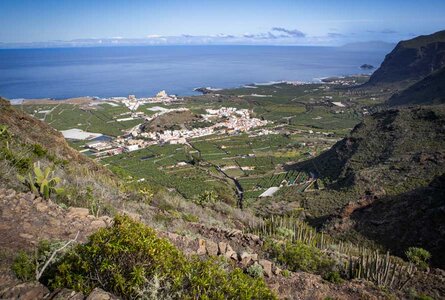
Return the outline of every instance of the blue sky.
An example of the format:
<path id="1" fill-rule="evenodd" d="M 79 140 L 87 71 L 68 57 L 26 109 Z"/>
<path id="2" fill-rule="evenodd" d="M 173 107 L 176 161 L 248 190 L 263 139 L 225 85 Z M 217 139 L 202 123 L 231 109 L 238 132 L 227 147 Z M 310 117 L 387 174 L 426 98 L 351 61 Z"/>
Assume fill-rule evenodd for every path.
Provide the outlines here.
<path id="1" fill-rule="evenodd" d="M 418 0 L 330 1 L 296 1 L 229 0 L 223 1 L 209 0 L 205 1 L 177 0 L 144 1 L 140 0 L 0 0 L 0 42 L 6 44 L 24 45 L 28 44 L 47 45 L 57 44 L 63 45 L 101 44 L 209 44 L 338 45 L 351 42 L 375 40 L 391 42 L 409 38 L 415 35 L 426 34 L 445 29 L 445 0 Z"/>

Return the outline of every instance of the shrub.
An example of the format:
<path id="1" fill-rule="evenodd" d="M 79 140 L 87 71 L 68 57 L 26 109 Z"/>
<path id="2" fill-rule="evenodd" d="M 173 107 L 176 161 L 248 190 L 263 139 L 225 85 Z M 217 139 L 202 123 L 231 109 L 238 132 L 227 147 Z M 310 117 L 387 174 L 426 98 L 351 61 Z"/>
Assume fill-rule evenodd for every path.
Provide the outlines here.
<path id="1" fill-rule="evenodd" d="M 60 248 L 66 243 L 62 241 L 47 241 L 43 240 L 45 241 L 40 241 L 37 247 L 37 251 L 30 255 L 23 251 L 20 251 L 15 258 L 11 268 L 14 273 L 20 280 L 24 281 L 35 280 L 37 276 L 37 273 L 39 273 L 47 261 L 48 261 L 55 250 Z M 50 265 L 58 262 L 66 251 L 60 251 L 60 249 L 58 254 L 51 258 Z"/>
<path id="2" fill-rule="evenodd" d="M 20 251 L 15 258 L 11 267 L 11 268 L 13 272 L 16 276 L 19 279 L 23 281 L 29 281 L 35 278 L 35 267 L 34 258 L 23 251 Z"/>
<path id="3" fill-rule="evenodd" d="M 57 270 L 52 283 L 52 287 L 68 287 L 88 293 L 97 286 L 118 295 L 133 295 L 145 282 L 145 278 L 150 278 L 159 273 L 173 279 L 178 278 L 184 270 L 184 257 L 170 243 L 165 240 L 158 238 L 153 230 L 124 216 L 116 216 L 113 227 L 101 229 L 90 237 L 88 243 L 75 247 L 74 251 L 69 252 L 61 263 L 57 266 Z"/>
<path id="4" fill-rule="evenodd" d="M 271 241 L 267 241 L 265 244 L 265 249 L 276 261 L 292 271 L 297 271 L 299 270 L 309 272 L 317 272 L 323 274 L 333 268 L 334 262 L 327 258 L 320 250 L 315 247 L 306 245 L 301 242 L 297 242 L 293 243 L 289 242 L 283 243 L 278 243 Z"/>
<path id="5" fill-rule="evenodd" d="M 196 198 L 194 202 L 199 205 L 202 206 L 204 206 L 208 204 L 215 203 L 218 199 L 218 198 L 217 194 L 213 191 L 205 191 Z"/>
<path id="6" fill-rule="evenodd" d="M 47 150 L 43 148 L 40 144 L 34 144 L 32 149 L 34 154 L 39 157 L 43 157 L 45 154 L 46 156 Z"/>
<path id="7" fill-rule="evenodd" d="M 66 287 L 87 293 L 96 287 L 100 287 L 126 299 L 133 298 L 148 298 L 154 295 L 158 297 L 165 296 L 176 299 L 275 299 L 274 295 L 266 286 L 263 280 L 252 278 L 237 268 L 232 271 L 226 271 L 218 260 L 209 260 L 203 261 L 198 258 L 188 259 L 167 240 L 157 237 L 154 230 L 125 216 L 116 216 L 112 227 L 101 229 L 90 237 L 86 244 L 76 246 L 56 265 L 48 272 L 48 281 L 52 288 Z"/>
<path id="8" fill-rule="evenodd" d="M 431 257 L 431 254 L 426 250 L 422 248 L 413 247 L 409 247 L 405 254 L 409 261 L 413 263 L 420 268 L 424 269 L 428 268 L 428 262 Z"/>
<path id="9" fill-rule="evenodd" d="M 285 269 L 283 270 L 282 270 L 281 274 L 285 277 L 290 277 L 291 276 L 291 272 L 289 270 Z"/>
<path id="10" fill-rule="evenodd" d="M 286 238 L 290 238 L 294 235 L 294 231 L 291 229 L 283 227 L 278 227 L 276 230 L 276 234 L 281 237 Z"/>
<path id="11" fill-rule="evenodd" d="M 268 289 L 262 278 L 253 278 L 246 274 L 241 269 L 236 268 L 232 271 L 227 271 L 220 267 L 215 261 L 211 259 L 204 261 L 197 260 L 195 259 L 190 266 L 190 275 L 186 280 L 184 296 L 180 299 L 239 299 L 243 300 L 252 299 L 276 299 L 275 295 Z"/>
<path id="12" fill-rule="evenodd" d="M 329 271 L 331 272 L 327 272 L 322 278 L 332 283 L 334 283 L 338 284 L 342 282 L 343 282 L 343 280 L 340 275 L 339 272 L 335 271 Z"/>
<path id="13" fill-rule="evenodd" d="M 257 263 L 255 263 L 253 264 L 247 268 L 246 272 L 252 277 L 255 278 L 262 278 L 263 276 L 264 271 L 262 267 L 262 266 Z"/>

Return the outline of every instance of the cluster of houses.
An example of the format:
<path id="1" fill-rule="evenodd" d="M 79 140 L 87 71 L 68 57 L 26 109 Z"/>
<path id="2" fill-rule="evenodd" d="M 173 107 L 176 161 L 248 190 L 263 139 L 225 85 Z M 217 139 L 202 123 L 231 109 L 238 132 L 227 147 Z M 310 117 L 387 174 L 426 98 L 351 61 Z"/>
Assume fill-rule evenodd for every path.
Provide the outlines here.
<path id="1" fill-rule="evenodd" d="M 160 144 L 168 143 L 171 144 L 183 144 L 187 143 L 187 139 L 201 137 L 218 133 L 224 133 L 231 134 L 241 132 L 246 132 L 255 127 L 265 126 L 269 122 L 255 118 L 251 118 L 248 109 L 243 109 L 237 110 L 236 108 L 228 107 L 223 107 L 219 109 L 207 109 L 205 114 L 202 115 L 203 119 L 208 121 L 216 118 L 220 118 L 220 121 L 208 127 L 188 129 L 170 130 L 166 130 L 162 132 L 142 132 L 140 129 L 136 132 L 132 132 L 133 137 L 140 137 L 155 141 Z M 177 110 L 187 110 L 186 108 L 176 109 Z M 165 111 L 158 114 L 166 113 Z"/>
<path id="2" fill-rule="evenodd" d="M 120 137 L 108 142 L 104 141 L 92 142 L 85 146 L 96 156 L 115 155 L 124 152 L 129 152 L 148 147 L 157 144 L 186 144 L 188 139 L 206 136 L 214 134 L 231 134 L 247 132 L 253 128 L 266 125 L 269 122 L 255 118 L 251 118 L 249 110 L 245 109 L 238 109 L 230 107 L 223 107 L 219 109 L 207 109 L 205 114 L 201 116 L 206 120 L 212 120 L 217 119 L 219 121 L 210 126 L 202 128 L 185 129 L 150 132 L 144 132 L 140 125 L 133 128 L 127 135 Z M 187 108 L 179 108 L 177 109 L 163 109 L 147 119 L 150 120 L 172 111 L 183 111 Z M 261 134 L 266 134 L 270 132 L 266 130 Z"/>

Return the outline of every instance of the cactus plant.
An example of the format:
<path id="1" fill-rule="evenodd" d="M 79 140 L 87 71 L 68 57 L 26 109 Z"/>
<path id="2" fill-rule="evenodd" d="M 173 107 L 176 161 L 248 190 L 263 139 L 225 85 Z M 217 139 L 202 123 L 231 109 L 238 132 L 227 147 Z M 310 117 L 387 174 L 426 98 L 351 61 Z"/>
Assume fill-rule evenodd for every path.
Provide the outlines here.
<path id="1" fill-rule="evenodd" d="M 63 192 L 63 189 L 57 186 L 62 180 L 58 177 L 54 177 L 54 171 L 50 167 L 46 167 L 42 172 L 39 162 L 34 163 L 33 174 L 29 173 L 27 177 L 18 175 L 20 181 L 27 185 L 31 192 L 46 199 L 49 199 L 52 193 L 59 194 Z"/>
<path id="2" fill-rule="evenodd" d="M 414 275 L 416 268 L 414 263 L 408 263 L 398 260 L 391 256 L 388 252 L 384 254 L 377 250 L 357 246 L 349 242 L 344 242 L 336 240 L 325 234 L 319 233 L 313 228 L 304 222 L 293 217 L 281 216 L 273 216 L 264 220 L 260 226 L 251 227 L 251 231 L 262 237 L 271 237 L 274 239 L 284 239 L 289 242 L 294 243 L 301 243 L 308 246 L 315 247 L 325 252 L 340 254 L 340 261 L 338 265 L 345 277 L 351 279 L 358 278 L 370 281 L 378 285 L 396 289 L 403 289 L 407 285 Z"/>

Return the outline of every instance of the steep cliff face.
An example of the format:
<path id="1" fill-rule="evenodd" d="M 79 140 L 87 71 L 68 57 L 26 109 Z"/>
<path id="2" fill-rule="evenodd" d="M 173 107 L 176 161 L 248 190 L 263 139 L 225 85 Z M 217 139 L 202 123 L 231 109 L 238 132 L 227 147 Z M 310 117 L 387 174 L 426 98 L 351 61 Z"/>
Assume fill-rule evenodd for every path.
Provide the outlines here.
<path id="1" fill-rule="evenodd" d="M 445 31 L 440 31 L 433 34 L 424 36 L 420 36 L 410 40 L 399 42 L 392 52 L 387 55 L 384 61 L 379 69 L 375 71 L 366 85 L 371 86 L 377 86 L 391 84 L 396 84 L 403 87 L 422 79 L 437 70 L 445 66 Z"/>

